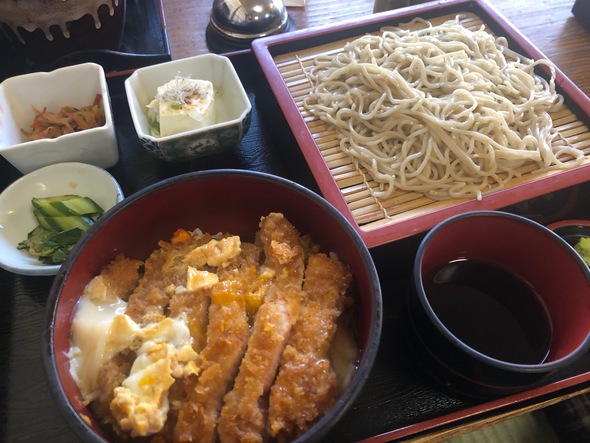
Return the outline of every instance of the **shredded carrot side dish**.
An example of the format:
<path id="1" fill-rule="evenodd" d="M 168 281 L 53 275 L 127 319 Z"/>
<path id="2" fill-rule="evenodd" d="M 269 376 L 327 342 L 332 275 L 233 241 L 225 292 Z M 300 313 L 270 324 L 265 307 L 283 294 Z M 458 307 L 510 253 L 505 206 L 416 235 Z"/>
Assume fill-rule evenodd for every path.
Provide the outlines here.
<path id="1" fill-rule="evenodd" d="M 56 138 L 62 135 L 102 126 L 106 123 L 104 108 L 101 94 L 97 94 L 92 105 L 83 107 L 79 109 L 68 106 L 64 106 L 56 113 L 48 111 L 45 106 L 41 112 L 35 109 L 36 115 L 34 121 L 30 126 L 33 131 L 30 132 L 20 129 L 28 138 L 31 141 L 48 138 Z"/>

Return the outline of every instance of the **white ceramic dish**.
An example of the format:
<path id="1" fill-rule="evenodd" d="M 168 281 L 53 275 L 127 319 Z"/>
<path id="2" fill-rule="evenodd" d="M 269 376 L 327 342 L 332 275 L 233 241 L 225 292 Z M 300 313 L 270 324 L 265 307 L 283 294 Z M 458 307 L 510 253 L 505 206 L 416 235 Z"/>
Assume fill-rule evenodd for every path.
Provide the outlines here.
<path id="1" fill-rule="evenodd" d="M 120 158 L 114 129 L 110 99 L 104 71 L 100 65 L 93 63 L 85 63 L 58 69 L 50 72 L 40 72 L 11 77 L 0 83 L 0 153 L 21 172 L 25 174 L 46 165 L 62 162 L 83 162 L 106 168 L 115 165 Z M 48 111 L 57 112 L 62 106 L 70 106 L 78 108 L 91 105 L 95 100 L 96 94 L 101 94 L 105 111 L 106 122 L 103 126 L 63 135 L 57 138 L 28 141 L 21 130 L 29 130 L 37 112 L 46 107 Z"/>
<path id="2" fill-rule="evenodd" d="M 106 211 L 124 198 L 119 184 L 108 172 L 101 168 L 82 163 L 70 162 L 47 166 L 36 170 L 20 178 L 6 188 L 0 195 L 0 267 L 15 273 L 25 275 L 55 275 L 59 269 L 61 265 L 45 265 L 24 251 L 17 249 L 17 244 L 27 238 L 27 234 L 38 224 L 32 212 L 31 197 L 44 197 L 68 194 L 74 194 L 90 197 Z"/>
<path id="3" fill-rule="evenodd" d="M 251 104 L 232 63 L 227 57 L 214 54 L 206 54 L 150 66 L 138 69 L 125 81 L 126 93 L 135 129 L 142 145 L 152 154 L 158 158 L 168 161 L 177 161 L 188 160 L 223 151 L 238 144 L 249 127 L 251 115 Z M 215 124 L 197 129 L 163 137 L 156 137 L 150 134 L 147 118 L 146 107 L 155 97 L 158 88 L 178 76 L 212 81 L 215 92 L 215 109 L 216 113 Z"/>

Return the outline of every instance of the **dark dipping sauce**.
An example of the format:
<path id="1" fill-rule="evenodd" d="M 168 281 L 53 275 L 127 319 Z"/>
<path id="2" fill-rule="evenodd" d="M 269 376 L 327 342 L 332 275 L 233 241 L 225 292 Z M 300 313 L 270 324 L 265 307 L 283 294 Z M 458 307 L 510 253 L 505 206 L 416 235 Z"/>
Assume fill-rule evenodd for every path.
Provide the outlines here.
<path id="1" fill-rule="evenodd" d="M 549 352 L 551 337 L 551 326 L 546 309 L 539 295 L 525 282 L 510 272 L 486 263 L 468 260 L 457 260 L 449 263 L 429 273 L 423 280 L 424 288 L 434 312 L 451 333 L 468 346 L 490 357 L 507 362 L 522 364 L 539 364 L 545 360 Z"/>

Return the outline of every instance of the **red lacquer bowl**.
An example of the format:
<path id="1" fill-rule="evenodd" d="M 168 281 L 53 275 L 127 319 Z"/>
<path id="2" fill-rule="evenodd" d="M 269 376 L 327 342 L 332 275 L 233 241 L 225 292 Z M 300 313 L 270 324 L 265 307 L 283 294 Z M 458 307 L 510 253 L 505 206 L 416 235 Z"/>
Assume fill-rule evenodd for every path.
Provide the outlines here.
<path id="1" fill-rule="evenodd" d="M 376 356 L 382 325 L 382 308 L 381 289 L 373 261 L 363 241 L 346 219 L 321 197 L 296 183 L 264 173 L 230 170 L 190 173 L 162 181 L 132 195 L 113 208 L 97 221 L 78 244 L 61 268 L 52 287 L 49 301 L 45 340 L 45 364 L 54 396 L 67 421 L 84 441 L 103 442 L 105 437 L 84 404 L 77 386 L 71 375 L 67 353 L 70 347 L 70 329 L 76 305 L 86 285 L 102 268 L 119 254 L 134 258 L 145 259 L 157 246 L 158 241 L 170 238 L 174 231 L 180 227 L 187 229 L 199 228 L 205 232 L 228 232 L 239 235 L 247 241 L 253 241 L 262 215 L 272 212 L 281 212 L 303 233 L 309 234 L 324 252 L 335 252 L 342 261 L 350 266 L 355 287 L 354 330 L 359 348 L 359 362 L 350 383 L 331 410 L 301 437 L 298 441 L 317 441 L 336 423 L 351 404 L 365 383 Z"/>

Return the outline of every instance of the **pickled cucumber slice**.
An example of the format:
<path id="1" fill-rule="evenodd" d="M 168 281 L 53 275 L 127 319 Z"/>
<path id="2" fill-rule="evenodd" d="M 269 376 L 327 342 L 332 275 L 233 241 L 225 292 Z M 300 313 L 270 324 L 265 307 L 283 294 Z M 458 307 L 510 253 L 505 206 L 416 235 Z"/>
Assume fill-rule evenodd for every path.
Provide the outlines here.
<path id="1" fill-rule="evenodd" d="M 38 226 L 28 234 L 27 239 L 18 244 L 17 249 L 26 249 L 32 255 L 37 257 L 42 262 L 46 264 L 58 264 L 64 261 L 67 255 L 85 232 L 105 211 L 92 198 L 71 194 L 65 195 L 37 198 L 32 199 L 33 212 L 38 222 Z"/>
<path id="2" fill-rule="evenodd" d="M 68 215 L 52 216 L 47 216 L 42 213 L 39 210 L 35 209 L 34 214 L 40 225 L 49 230 L 60 232 L 70 230 L 74 228 L 78 228 L 85 231 L 93 224 L 94 220 L 90 217 L 77 215 L 67 216 Z"/>
<path id="3" fill-rule="evenodd" d="M 55 197 L 33 198 L 32 203 L 35 209 L 36 209 L 46 216 L 75 215 L 100 215 L 105 211 L 95 201 L 88 197 L 82 197 L 75 195 L 64 195 Z"/>

